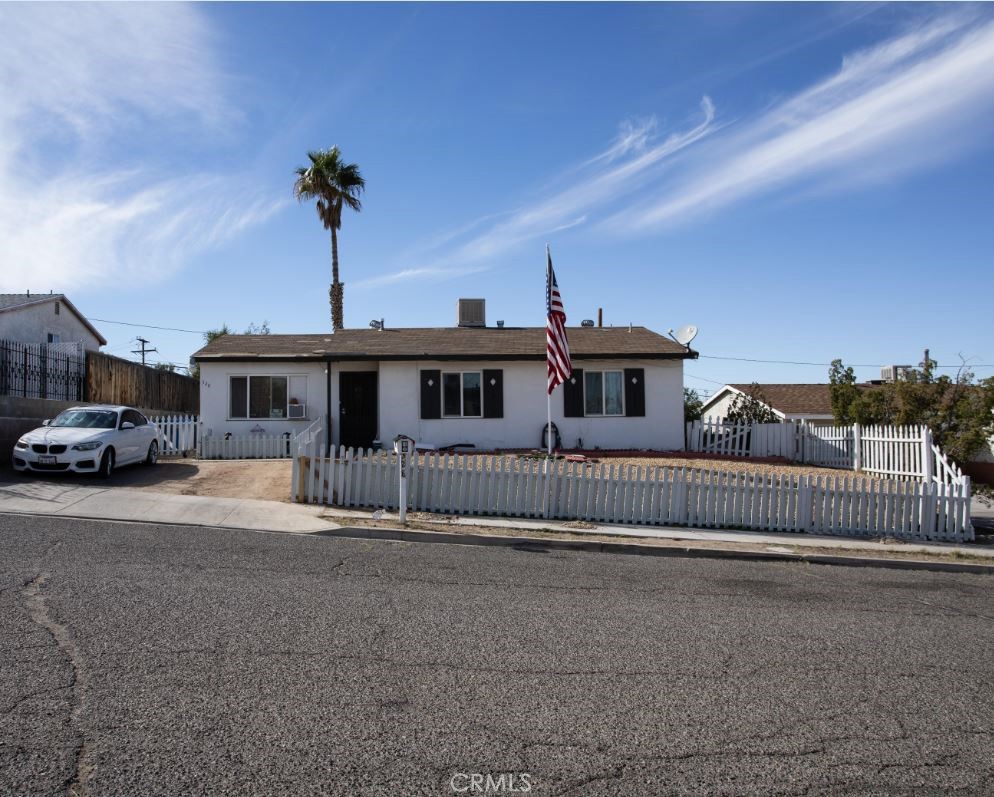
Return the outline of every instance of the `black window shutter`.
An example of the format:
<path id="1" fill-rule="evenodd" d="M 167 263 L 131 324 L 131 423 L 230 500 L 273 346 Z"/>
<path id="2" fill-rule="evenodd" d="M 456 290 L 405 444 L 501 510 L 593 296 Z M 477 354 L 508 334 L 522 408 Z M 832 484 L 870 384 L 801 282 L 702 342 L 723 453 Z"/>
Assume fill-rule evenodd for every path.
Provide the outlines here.
<path id="1" fill-rule="evenodd" d="M 645 417 L 645 409 L 644 369 L 638 368 L 624 369 L 625 405 L 625 414 L 629 417 Z"/>
<path id="2" fill-rule="evenodd" d="M 421 377 L 420 392 L 420 419 L 439 419 L 441 415 L 441 370 L 422 370 L 420 373 Z"/>
<path id="3" fill-rule="evenodd" d="M 503 372 L 500 368 L 482 371 L 483 387 L 483 418 L 503 418 Z"/>
<path id="4" fill-rule="evenodd" d="M 564 417 L 584 417 L 583 385 L 584 383 L 583 374 L 583 370 L 574 368 L 570 377 L 563 385 Z"/>

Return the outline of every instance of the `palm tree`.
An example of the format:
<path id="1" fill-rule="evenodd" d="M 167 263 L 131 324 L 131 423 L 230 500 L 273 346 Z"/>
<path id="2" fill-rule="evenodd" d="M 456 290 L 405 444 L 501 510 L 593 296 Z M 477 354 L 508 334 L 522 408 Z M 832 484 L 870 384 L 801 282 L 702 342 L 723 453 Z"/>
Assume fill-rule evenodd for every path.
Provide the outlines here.
<path id="1" fill-rule="evenodd" d="M 340 150 L 336 145 L 332 149 L 307 152 L 312 165 L 296 169 L 297 178 L 294 185 L 294 194 L 299 201 L 316 199 L 317 213 L 325 228 L 331 231 L 332 267 L 332 281 L 329 292 L 333 330 L 343 329 L 343 304 L 344 286 L 339 280 L 339 269 L 337 231 L 341 228 L 342 206 L 347 206 L 357 212 L 362 209 L 359 197 L 365 186 L 365 182 L 356 163 L 343 163 Z"/>

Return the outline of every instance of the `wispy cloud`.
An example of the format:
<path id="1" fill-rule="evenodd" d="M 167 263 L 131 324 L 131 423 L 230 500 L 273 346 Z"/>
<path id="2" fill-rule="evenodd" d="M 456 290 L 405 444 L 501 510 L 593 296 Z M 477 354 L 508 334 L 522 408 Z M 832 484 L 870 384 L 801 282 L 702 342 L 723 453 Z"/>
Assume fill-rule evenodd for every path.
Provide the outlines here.
<path id="1" fill-rule="evenodd" d="M 632 153 L 640 153 L 645 150 L 652 136 L 658 127 L 658 122 L 654 116 L 646 119 L 626 120 L 619 125 L 619 131 L 613 143 L 606 150 L 587 161 L 583 166 L 588 166 L 603 162 L 609 163 Z"/>
<path id="2" fill-rule="evenodd" d="M 0 26 L 4 31 L 4 46 L 0 50 L 0 252 L 5 266 L 0 271 L 0 290 L 69 290 L 90 284 L 113 285 L 116 277 L 158 279 L 181 267 L 187 258 L 271 216 L 285 201 L 257 194 L 244 175 L 227 175 L 195 168 L 172 146 L 167 162 L 159 145 L 165 137 L 183 141 L 225 138 L 239 124 L 240 113 L 229 99 L 224 73 L 212 57 L 218 46 L 202 12 L 193 6 L 149 4 L 0 4 Z"/>
<path id="3" fill-rule="evenodd" d="M 776 189 L 793 188 L 807 191 L 818 182 L 836 189 L 909 171 L 958 154 L 987 133 L 976 121 L 979 114 L 994 108 L 994 23 L 977 24 L 959 15 L 951 15 L 844 59 L 839 72 L 775 106 L 757 118 L 738 125 L 706 150 L 685 161 L 683 172 L 637 197 L 638 201 L 606 219 L 603 227 L 624 233 L 651 230 Z"/>
<path id="4" fill-rule="evenodd" d="M 715 130 L 715 107 L 706 95 L 701 102 L 701 118 L 696 124 L 683 131 L 672 133 L 662 140 L 653 140 L 652 135 L 657 126 L 655 120 L 624 125 L 618 138 L 606 149 L 570 173 L 572 179 L 565 188 L 532 205 L 479 219 L 457 231 L 438 237 L 448 246 L 423 256 L 426 263 L 362 281 L 356 285 L 379 285 L 408 280 L 458 276 L 487 270 L 487 262 L 525 242 L 582 225 L 588 219 L 589 212 L 614 202 L 647 183 L 666 161 Z M 486 226 L 482 223 L 492 219 L 501 220 Z M 464 233 L 478 231 L 467 239 Z"/>
<path id="5" fill-rule="evenodd" d="M 531 204 L 483 218 L 437 238 L 433 249 L 421 253 L 416 265 L 383 276 L 378 284 L 474 273 L 522 244 L 576 227 L 602 234 L 640 235 L 779 188 L 807 196 L 814 190 L 840 190 L 927 166 L 940 158 L 953 158 L 985 136 L 988 128 L 976 122 L 980 114 L 994 107 L 994 21 L 979 18 L 975 10 L 941 12 L 875 46 L 844 56 L 839 71 L 753 116 L 717 123 L 715 108 L 708 96 L 701 101 L 702 119 L 678 132 L 665 132 L 654 117 L 623 122 L 615 139 L 602 151 L 560 174 L 558 186 Z"/>
<path id="6" fill-rule="evenodd" d="M 355 281 L 350 286 L 354 288 L 360 288 L 379 287 L 414 280 L 423 280 L 442 281 L 485 271 L 487 266 L 478 265 L 476 266 L 454 267 L 429 267 L 411 268 Z"/>

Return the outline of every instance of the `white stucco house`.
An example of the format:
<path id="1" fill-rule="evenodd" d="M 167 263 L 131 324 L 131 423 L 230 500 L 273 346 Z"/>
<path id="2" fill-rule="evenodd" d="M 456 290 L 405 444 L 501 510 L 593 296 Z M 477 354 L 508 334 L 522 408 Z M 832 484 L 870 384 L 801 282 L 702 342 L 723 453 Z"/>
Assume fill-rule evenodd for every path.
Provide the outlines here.
<path id="1" fill-rule="evenodd" d="M 0 294 L 0 339 L 32 344 L 57 343 L 81 343 L 85 351 L 96 351 L 108 342 L 64 294 L 37 294 L 25 293 L 21 294 Z"/>
<path id="2" fill-rule="evenodd" d="M 386 445 L 401 433 L 423 444 L 442 448 L 461 444 L 485 450 L 540 447 L 546 418 L 546 345 L 544 328 L 481 327 L 354 329 L 322 334 L 221 336 L 192 356 L 200 367 L 201 422 L 203 435 L 296 434 L 320 417 L 331 430 L 330 444 L 367 447 L 377 439 Z M 644 327 L 569 327 L 568 334 L 574 371 L 570 382 L 557 388 L 552 397 L 552 414 L 564 448 L 683 450 L 683 360 L 697 358 L 697 353 Z"/>

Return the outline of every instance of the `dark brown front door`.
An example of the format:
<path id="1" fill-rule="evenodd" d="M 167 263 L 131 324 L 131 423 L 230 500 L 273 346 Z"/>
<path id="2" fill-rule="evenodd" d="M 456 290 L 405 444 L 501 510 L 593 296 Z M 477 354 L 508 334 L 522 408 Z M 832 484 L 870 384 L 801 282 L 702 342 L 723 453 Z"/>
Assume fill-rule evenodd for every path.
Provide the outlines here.
<path id="1" fill-rule="evenodd" d="M 339 404 L 340 444 L 348 448 L 369 448 L 376 437 L 378 424 L 377 419 L 377 372 L 340 372 L 339 385 L 340 400 Z"/>

